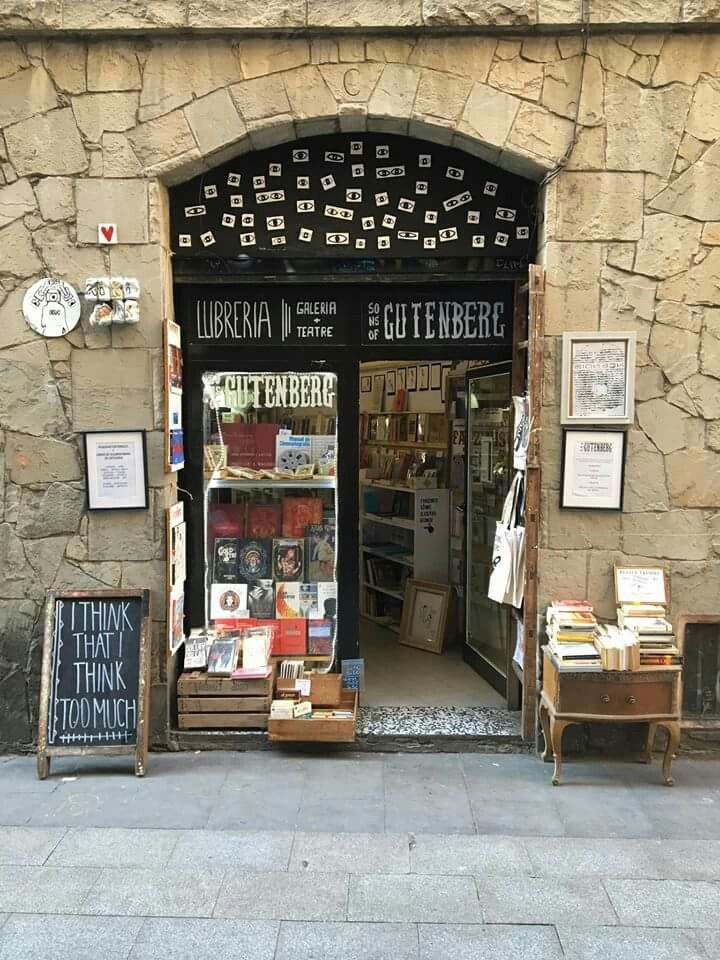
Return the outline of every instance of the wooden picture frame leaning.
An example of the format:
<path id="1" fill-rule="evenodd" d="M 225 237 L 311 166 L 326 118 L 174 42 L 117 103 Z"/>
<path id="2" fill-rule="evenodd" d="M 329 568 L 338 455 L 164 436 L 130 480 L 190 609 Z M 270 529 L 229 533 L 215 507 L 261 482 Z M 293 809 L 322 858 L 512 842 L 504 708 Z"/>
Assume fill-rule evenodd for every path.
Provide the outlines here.
<path id="1" fill-rule="evenodd" d="M 399 643 L 438 654 L 442 653 L 446 635 L 449 605 L 451 590 L 450 585 L 411 579 L 406 584 L 403 604 Z"/>

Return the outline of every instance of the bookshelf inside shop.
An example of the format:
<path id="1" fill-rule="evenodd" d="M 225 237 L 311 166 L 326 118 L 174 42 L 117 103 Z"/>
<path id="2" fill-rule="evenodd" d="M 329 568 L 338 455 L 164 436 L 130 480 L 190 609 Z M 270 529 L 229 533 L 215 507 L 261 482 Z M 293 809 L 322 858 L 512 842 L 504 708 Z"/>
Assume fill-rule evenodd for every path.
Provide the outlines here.
<path id="1" fill-rule="evenodd" d="M 413 404 L 417 409 L 409 409 L 411 393 L 398 386 L 392 395 L 387 394 L 388 370 L 379 377 L 374 373 L 372 395 L 364 404 L 361 394 L 360 435 L 360 610 L 363 617 L 399 634 L 406 583 L 411 579 L 448 583 L 448 544 L 450 493 L 447 487 L 449 429 L 444 399 L 439 388 Z M 382 381 L 383 391 L 377 387 L 378 380 Z M 396 378 L 397 369 L 389 373 Z"/>

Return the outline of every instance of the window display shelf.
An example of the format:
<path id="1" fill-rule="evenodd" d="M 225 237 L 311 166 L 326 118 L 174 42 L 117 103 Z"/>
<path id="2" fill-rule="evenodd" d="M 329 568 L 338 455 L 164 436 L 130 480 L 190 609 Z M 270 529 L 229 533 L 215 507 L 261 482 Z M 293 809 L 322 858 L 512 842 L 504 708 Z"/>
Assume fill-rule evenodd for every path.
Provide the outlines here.
<path id="1" fill-rule="evenodd" d="M 403 600 L 405 594 L 398 591 L 394 591 L 386 588 L 371 584 L 366 581 L 363 581 L 363 586 L 369 589 L 386 595 L 398 600 Z"/>
<path id="2" fill-rule="evenodd" d="M 361 481 L 361 486 L 370 487 L 374 489 L 388 490 L 393 491 L 411 494 L 427 493 L 430 490 L 441 489 L 443 488 L 425 486 L 421 487 L 411 487 L 407 485 L 387 483 L 381 480 L 371 480 L 365 479 Z"/>
<path id="3" fill-rule="evenodd" d="M 231 489 L 240 490 L 245 489 L 250 490 L 259 488 L 282 489 L 334 489 L 336 485 L 336 477 L 314 477 L 303 479 L 262 480 L 232 479 L 215 479 L 208 481 L 207 489 Z"/>

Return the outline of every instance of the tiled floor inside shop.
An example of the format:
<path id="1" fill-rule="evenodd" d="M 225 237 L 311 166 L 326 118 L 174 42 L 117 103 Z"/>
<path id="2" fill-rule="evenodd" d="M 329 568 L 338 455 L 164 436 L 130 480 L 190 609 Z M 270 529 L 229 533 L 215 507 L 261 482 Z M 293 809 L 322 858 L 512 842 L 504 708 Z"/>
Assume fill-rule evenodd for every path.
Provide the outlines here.
<path id="1" fill-rule="evenodd" d="M 55 773 L 44 783 L 36 779 L 34 758 L 0 758 L 0 959 L 7 960 L 335 960 L 720 960 L 720 762 L 677 759 L 674 789 L 661 786 L 659 767 L 616 762 L 568 761 L 560 788 L 549 785 L 550 768 L 531 756 L 366 754 L 322 756 L 268 752 L 151 755 L 148 777 L 137 781 L 125 760 L 54 761 Z"/>
<path id="2" fill-rule="evenodd" d="M 510 713 L 505 709 L 503 697 L 495 690 L 463 660 L 459 645 L 447 647 L 441 656 L 400 644 L 397 635 L 377 625 L 362 620 L 361 653 L 365 660 L 365 687 L 358 730 L 362 736 L 519 736 L 519 713 Z"/>

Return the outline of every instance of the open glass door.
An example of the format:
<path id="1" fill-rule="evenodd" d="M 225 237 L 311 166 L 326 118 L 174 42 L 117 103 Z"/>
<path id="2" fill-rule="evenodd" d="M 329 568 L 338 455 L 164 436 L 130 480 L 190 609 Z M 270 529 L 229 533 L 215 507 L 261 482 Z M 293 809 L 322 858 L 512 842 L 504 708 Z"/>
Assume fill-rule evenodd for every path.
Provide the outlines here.
<path id="1" fill-rule="evenodd" d="M 496 523 L 500 518 L 511 478 L 512 419 L 511 363 L 494 365 L 467 375 L 467 451 L 466 474 L 467 570 L 465 659 L 503 695 L 507 695 L 511 619 L 508 610 L 488 597 L 488 588 Z"/>

